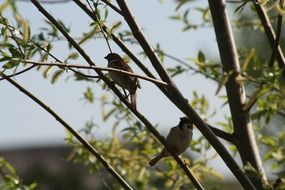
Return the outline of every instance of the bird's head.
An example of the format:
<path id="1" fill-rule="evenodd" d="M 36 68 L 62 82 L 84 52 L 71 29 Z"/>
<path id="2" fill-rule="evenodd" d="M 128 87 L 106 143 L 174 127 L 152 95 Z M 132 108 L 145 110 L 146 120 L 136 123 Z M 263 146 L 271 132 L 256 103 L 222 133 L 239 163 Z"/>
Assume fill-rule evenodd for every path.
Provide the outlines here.
<path id="1" fill-rule="evenodd" d="M 116 53 L 109 53 L 108 55 L 103 58 L 107 59 L 108 61 L 112 60 L 121 59 L 120 55 L 119 55 Z"/>
<path id="2" fill-rule="evenodd" d="M 180 119 L 179 126 L 178 124 L 179 128 L 183 130 L 184 127 L 191 130 L 193 129 L 193 123 L 188 119 L 190 118 L 185 117 L 181 117 Z"/>

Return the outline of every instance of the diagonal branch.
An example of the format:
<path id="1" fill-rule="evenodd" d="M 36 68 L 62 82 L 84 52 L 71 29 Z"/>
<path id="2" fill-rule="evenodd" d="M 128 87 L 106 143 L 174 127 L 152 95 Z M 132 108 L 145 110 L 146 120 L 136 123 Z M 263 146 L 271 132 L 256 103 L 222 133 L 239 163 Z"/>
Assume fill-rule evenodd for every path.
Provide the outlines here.
<path id="1" fill-rule="evenodd" d="M 263 183 L 267 184 L 267 181 L 265 173 L 259 153 L 256 142 L 252 126 L 249 112 L 243 109 L 245 102 L 245 98 L 246 96 L 244 87 L 242 83 L 238 82 L 237 78 L 240 76 L 240 68 L 238 56 L 235 43 L 228 16 L 224 0 L 219 0 L 213 1 L 209 0 L 209 7 L 211 12 L 218 45 L 222 66 L 223 64 L 223 71 L 226 73 L 232 73 L 229 77 L 225 85 L 230 109 L 231 113 L 234 130 L 234 134 L 238 140 L 237 143 L 237 148 L 240 154 L 243 164 L 246 165 L 249 163 L 261 174 L 261 178 L 254 177 L 249 174 L 249 177 L 258 189 L 263 189 Z"/>
<path id="2" fill-rule="evenodd" d="M 235 136 L 232 134 L 228 133 L 224 131 L 214 127 L 209 124 L 208 123 L 208 127 L 211 128 L 211 129 L 215 135 L 235 145 L 237 144 L 237 140 Z"/>
<path id="3" fill-rule="evenodd" d="M 121 9 L 125 19 L 133 33 L 134 36 L 142 47 L 156 70 L 162 79 L 169 84 L 167 88 L 168 94 L 169 99 L 192 121 L 197 127 L 203 135 L 215 149 L 238 180 L 245 189 L 255 189 L 252 183 L 244 173 L 228 151 L 227 150 L 204 121 L 197 113 L 188 103 L 188 102 L 183 96 L 172 81 L 158 59 L 152 48 L 147 41 L 133 17 L 125 1 L 123 0 L 116 0 Z"/>
<path id="4" fill-rule="evenodd" d="M 110 172 L 117 181 L 126 189 L 128 189 L 132 190 L 133 188 L 121 177 L 105 159 L 95 148 L 78 133 L 65 121 L 56 113 L 48 106 L 43 102 L 19 84 L 4 74 L 5 73 L 0 72 L 1 77 L 5 78 L 8 82 L 14 86 L 39 105 L 50 114 L 60 123 L 64 126 L 64 128 L 70 132 L 86 149 L 90 151 L 90 153 L 96 157 L 102 164 L 106 169 L 106 170 Z"/>
<path id="5" fill-rule="evenodd" d="M 252 0 L 252 1 L 254 5 L 258 15 L 260 19 L 267 37 L 272 48 L 274 48 L 274 44 L 276 37 L 275 33 L 272 26 L 269 18 L 264 7 L 263 6 L 259 4 L 258 0 Z M 278 46 L 276 58 L 278 62 L 279 67 L 282 68 L 285 66 L 285 60 L 284 55 L 280 46 L 279 44 Z"/>
<path id="6" fill-rule="evenodd" d="M 280 38 L 281 34 L 282 26 L 282 21 L 283 17 L 282 15 L 278 15 L 277 28 L 276 35 L 276 39 L 275 39 L 272 52 L 269 64 L 269 67 L 273 67 L 277 54 L 279 45 Z"/>
<path id="7" fill-rule="evenodd" d="M 126 0 L 117 0 L 117 2 L 121 9 L 123 16 L 125 20 L 128 24 L 135 38 L 136 38 L 150 60 L 153 66 L 163 81 L 167 82 L 168 83 L 172 83 L 172 81 L 167 72 L 162 65 L 157 56 L 154 52 L 155 52 L 151 45 L 148 42 L 142 31 L 139 26 L 136 22 L 125 1 Z"/>
<path id="8" fill-rule="evenodd" d="M 31 66 L 24 69 L 20 71 L 7 76 L 7 77 L 11 78 L 9 77 L 14 77 L 18 75 L 22 74 L 30 70 L 35 67 L 35 65 L 31 65 Z M 0 78 L 0 82 L 2 80 L 4 80 L 4 78 Z"/>

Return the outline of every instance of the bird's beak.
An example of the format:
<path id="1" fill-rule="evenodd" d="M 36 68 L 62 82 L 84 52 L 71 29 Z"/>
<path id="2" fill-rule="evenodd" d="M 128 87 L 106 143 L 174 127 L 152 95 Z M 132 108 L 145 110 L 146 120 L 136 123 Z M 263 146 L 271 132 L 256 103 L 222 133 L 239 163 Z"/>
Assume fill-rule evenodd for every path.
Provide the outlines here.
<path id="1" fill-rule="evenodd" d="M 107 56 L 103 57 L 106 59 L 107 59 Z"/>

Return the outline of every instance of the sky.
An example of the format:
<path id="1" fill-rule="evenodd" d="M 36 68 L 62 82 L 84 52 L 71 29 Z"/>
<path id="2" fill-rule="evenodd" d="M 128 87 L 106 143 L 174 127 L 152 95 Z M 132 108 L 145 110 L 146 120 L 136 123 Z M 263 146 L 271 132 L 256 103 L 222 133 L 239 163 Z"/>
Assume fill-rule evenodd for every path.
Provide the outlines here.
<path id="1" fill-rule="evenodd" d="M 25 95 L 5 81 L 0 81 L 0 103 L 2 110 L 0 116 L 1 126 L 0 141 L 0 149 L 5 149 L 34 146 L 46 146 L 63 144 L 66 133 L 62 126 L 51 116 Z M 183 25 L 168 18 L 176 13 L 174 1 L 141 1 L 128 1 L 129 6 L 148 39 L 154 47 L 158 42 L 161 48 L 166 52 L 182 59 L 197 57 L 198 51 L 203 50 L 208 57 L 219 57 L 213 28 L 209 27 L 185 32 L 181 32 Z M 90 104 L 83 101 L 83 94 L 87 86 L 91 88 L 97 99 L 103 93 L 101 88 L 91 83 L 75 82 L 72 78 L 66 79 L 72 74 L 68 73 L 52 86 L 49 80 L 44 79 L 41 72 L 34 70 L 13 78 L 20 84 L 43 101 L 73 127 L 78 130 L 84 127 L 85 122 L 92 120 L 100 125 L 100 129 L 96 132 L 98 136 L 108 136 L 112 122 L 102 123 L 100 103 Z M 161 132 L 165 135 L 170 127 L 176 125 L 182 113 L 149 82 L 141 81 L 142 89 L 138 91 L 137 107 L 153 124 L 159 124 Z M 218 86 L 210 80 L 190 72 L 174 78 L 178 87 L 188 100 L 192 100 L 192 90 L 197 91 L 199 95 L 204 95 L 209 100 L 210 106 L 219 110 L 217 115 L 209 120 L 211 124 L 223 119 L 225 113 L 229 113 L 227 107 L 220 108 L 223 103 L 215 93 Z M 43 6 L 55 17 L 62 20 L 66 25 L 71 27 L 71 33 L 75 38 L 87 31 L 91 21 L 73 2 L 69 3 Z M 44 16 L 30 3 L 18 1 L 18 9 L 22 16 L 29 21 L 32 34 L 36 34 L 40 27 L 44 26 Z M 97 65 L 106 67 L 106 61 L 103 57 L 109 52 L 104 40 L 94 40 L 86 43 L 83 47 Z M 54 54 L 61 59 L 65 58 L 69 53 L 65 41 L 59 41 L 54 44 Z M 106 24 L 110 25 L 123 19 L 109 10 L 110 18 Z M 199 14 L 191 9 L 189 17 L 194 23 L 198 22 Z M 194 1 L 190 7 L 202 6 L 206 7 L 208 1 Z M 111 46 L 114 52 L 123 53 L 112 41 Z M 131 66 L 136 73 L 143 74 L 132 62 Z M 142 52 L 138 47 L 128 45 L 136 53 Z M 194 138 L 200 137 L 200 132 L 196 129 L 194 133 Z M 10 12 L 5 11 L 4 16 L 11 18 Z M 144 60 L 145 64 L 150 68 L 152 68 L 148 61 Z M 171 61 L 167 60 L 164 64 L 175 64 Z M 76 63 L 85 63 L 81 58 Z M 113 98 L 113 94 L 109 94 L 108 98 Z M 219 95 L 225 94 L 223 89 Z"/>

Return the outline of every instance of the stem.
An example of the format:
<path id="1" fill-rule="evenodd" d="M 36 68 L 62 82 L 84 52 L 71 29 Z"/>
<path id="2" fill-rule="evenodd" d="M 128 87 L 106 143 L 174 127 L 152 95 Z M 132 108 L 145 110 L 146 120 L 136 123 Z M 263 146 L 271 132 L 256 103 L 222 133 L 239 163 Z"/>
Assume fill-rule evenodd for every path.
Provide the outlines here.
<path id="1" fill-rule="evenodd" d="M 283 16 L 282 15 L 278 15 L 277 28 L 276 35 L 276 39 L 275 39 L 272 52 L 269 64 L 270 67 L 273 67 L 277 54 L 279 45 L 280 38 L 281 34 L 282 26 L 282 20 Z"/>
<path id="2" fill-rule="evenodd" d="M 224 0 L 219 0 L 213 1 L 209 0 L 209 5 L 213 20 L 214 27 L 217 39 L 221 60 L 223 67 L 224 72 L 228 73 L 232 73 L 229 78 L 225 85 L 233 123 L 234 129 L 234 134 L 238 140 L 237 147 L 244 165 L 248 165 L 248 162 L 258 171 L 260 172 L 262 177 L 260 179 L 249 175 L 249 177 L 255 185 L 257 189 L 263 189 L 263 183 L 266 183 L 267 181 L 260 156 L 258 150 L 252 126 L 249 111 L 243 110 L 243 106 L 246 98 L 244 86 L 236 80 L 239 75 L 240 69 L 238 57 L 235 43 L 228 16 L 226 9 Z"/>
<path id="3" fill-rule="evenodd" d="M 246 175 L 245 175 L 231 155 L 219 140 L 208 126 L 204 121 L 197 113 L 188 103 L 188 102 L 183 96 L 168 75 L 166 71 L 161 64 L 159 60 L 155 54 L 152 48 L 147 41 L 139 27 L 135 21 L 125 1 L 123 0 L 116 0 L 121 9 L 125 19 L 133 33 L 134 37 L 136 38 L 150 60 L 152 64 L 162 79 L 168 83 L 167 90 L 168 94 L 167 97 L 188 117 L 197 127 L 203 135 L 215 149 L 224 161 L 228 167 L 236 177 L 245 189 L 255 189 L 253 185 Z"/>
<path id="4" fill-rule="evenodd" d="M 95 156 L 102 164 L 106 169 L 106 170 L 110 172 L 113 176 L 125 189 L 129 189 L 132 190 L 132 187 L 121 177 L 105 159 L 95 148 L 78 133 L 65 121 L 48 106 L 19 84 L 4 74 L 5 73 L 0 72 L 0 75 L 4 78 L 11 84 L 30 98 L 39 105 L 50 114 L 60 123 L 64 126 L 64 128 L 70 132 L 85 148 L 89 150 L 91 154 Z"/>
<path id="5" fill-rule="evenodd" d="M 11 78 L 9 77 L 14 77 L 18 75 L 22 74 L 30 70 L 36 66 L 34 65 L 31 66 L 20 71 L 7 76 L 7 77 Z M 2 80 L 4 80 L 4 78 L 0 78 L 0 82 Z"/>
<path id="6" fill-rule="evenodd" d="M 275 33 L 271 24 L 270 19 L 269 19 L 267 14 L 263 6 L 261 6 L 258 2 L 258 0 L 252 0 L 252 1 L 254 5 L 258 15 L 260 19 L 267 37 L 272 48 L 274 48 L 274 44 L 276 37 Z M 278 45 L 277 54 L 277 58 L 276 56 L 278 63 L 279 67 L 282 68 L 285 66 L 285 60 L 284 55 L 280 46 L 281 45 Z"/>
<path id="7" fill-rule="evenodd" d="M 48 62 L 42 62 L 30 60 L 21 60 L 15 59 L 22 62 L 31 64 L 35 65 L 48 66 L 57 66 L 66 68 L 70 69 L 71 68 L 88 69 L 95 69 L 103 71 L 112 71 L 131 76 L 136 76 L 134 77 L 140 78 L 144 80 L 149 81 L 153 83 L 155 83 L 159 85 L 167 86 L 168 84 L 162 81 L 148 77 L 140 75 L 130 72 L 118 69 L 112 68 L 108 68 L 91 65 L 92 66 L 88 66 L 77 64 L 67 64 Z"/>

